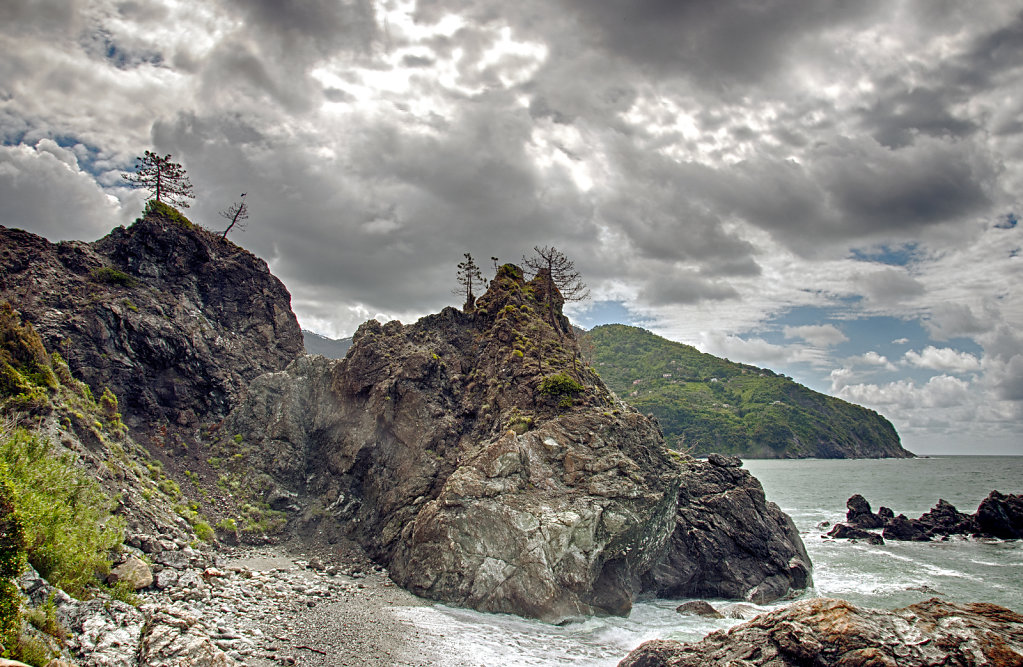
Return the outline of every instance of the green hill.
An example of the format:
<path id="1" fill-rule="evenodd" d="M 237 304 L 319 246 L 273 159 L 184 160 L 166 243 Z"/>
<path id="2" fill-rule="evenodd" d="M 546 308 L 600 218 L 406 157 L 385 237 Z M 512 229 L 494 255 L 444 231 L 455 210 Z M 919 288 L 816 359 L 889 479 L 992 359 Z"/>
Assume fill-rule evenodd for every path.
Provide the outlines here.
<path id="1" fill-rule="evenodd" d="M 607 385 L 626 401 L 643 412 L 655 414 L 670 445 L 699 456 L 715 452 L 750 458 L 877 458 L 914 456 L 901 446 L 898 434 L 888 420 L 872 410 L 820 393 L 769 370 L 730 361 L 700 352 L 692 346 L 670 341 L 640 328 L 622 325 L 605 325 L 596 327 L 582 336 L 584 348 L 590 348 L 593 366 Z"/>

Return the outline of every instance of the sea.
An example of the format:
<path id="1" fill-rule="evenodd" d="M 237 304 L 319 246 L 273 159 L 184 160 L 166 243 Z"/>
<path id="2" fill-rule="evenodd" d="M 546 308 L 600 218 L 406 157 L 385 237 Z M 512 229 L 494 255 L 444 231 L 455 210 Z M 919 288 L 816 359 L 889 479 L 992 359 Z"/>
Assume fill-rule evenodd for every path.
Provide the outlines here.
<path id="1" fill-rule="evenodd" d="M 814 587 L 798 597 L 838 597 L 863 606 L 894 609 L 934 597 L 956 602 L 992 602 L 1023 613 L 1023 541 L 1011 542 L 965 539 L 925 543 L 886 542 L 883 546 L 826 538 L 827 526 L 844 520 L 847 499 L 856 492 L 864 496 L 875 510 L 884 505 L 913 519 L 919 516 L 943 499 L 970 514 L 993 489 L 1006 493 L 1023 493 L 1023 457 L 967 456 L 936 456 L 910 459 L 866 460 L 746 460 L 743 466 L 761 481 L 767 496 L 793 518 L 813 563 Z M 395 612 L 442 639 L 442 656 L 438 664 L 454 667 L 485 665 L 522 666 L 572 665 L 590 667 L 614 666 L 643 641 L 656 638 L 697 641 L 713 630 L 725 629 L 743 621 L 678 615 L 674 609 L 685 600 L 648 599 L 637 602 L 628 618 L 592 618 L 557 626 L 506 615 L 489 614 L 439 605 L 399 609 Z M 717 609 L 727 608 L 731 601 L 709 600 Z M 765 612 L 787 603 L 754 607 Z"/>

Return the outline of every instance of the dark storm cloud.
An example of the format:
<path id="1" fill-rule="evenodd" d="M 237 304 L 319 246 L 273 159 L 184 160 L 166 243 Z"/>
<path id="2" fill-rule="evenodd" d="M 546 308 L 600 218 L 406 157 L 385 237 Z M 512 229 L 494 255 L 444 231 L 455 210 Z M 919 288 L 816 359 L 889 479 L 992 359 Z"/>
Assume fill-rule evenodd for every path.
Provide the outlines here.
<path id="1" fill-rule="evenodd" d="M 226 5 L 233 8 L 246 18 L 246 27 L 257 34 L 260 40 L 274 39 L 283 55 L 312 50 L 321 55 L 330 55 L 339 50 L 366 49 L 372 43 L 377 31 L 372 1 L 362 0 L 227 0 Z"/>
<path id="2" fill-rule="evenodd" d="M 950 109 L 951 103 L 960 101 L 961 97 L 957 95 L 955 100 L 950 100 L 947 91 L 933 88 L 908 88 L 902 79 L 890 78 L 882 83 L 887 90 L 880 94 L 874 104 L 861 112 L 861 120 L 879 143 L 890 148 L 899 148 L 913 143 L 916 137 L 920 135 L 935 137 L 963 138 L 978 130 L 978 126 L 973 120 L 957 117 Z"/>
<path id="3" fill-rule="evenodd" d="M 571 0 L 566 3 L 576 11 L 586 29 L 593 30 L 608 50 L 671 76 L 694 76 L 712 85 L 723 87 L 756 82 L 782 68 L 803 36 L 858 21 L 873 11 L 876 2 L 845 2 L 834 0 L 809 3 L 792 0 L 771 0 L 762 2 L 710 3 L 693 0 L 605 0 L 601 2 L 586 0 Z"/>

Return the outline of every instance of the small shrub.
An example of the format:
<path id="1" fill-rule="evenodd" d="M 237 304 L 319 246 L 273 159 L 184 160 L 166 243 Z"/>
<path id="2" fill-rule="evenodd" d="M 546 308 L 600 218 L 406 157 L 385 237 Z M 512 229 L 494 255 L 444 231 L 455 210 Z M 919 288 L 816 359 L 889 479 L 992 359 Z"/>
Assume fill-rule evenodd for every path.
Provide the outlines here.
<path id="1" fill-rule="evenodd" d="M 216 537 L 213 529 L 204 519 L 199 519 L 194 523 L 193 528 L 196 535 L 200 540 L 208 543 L 212 543 Z"/>
<path id="2" fill-rule="evenodd" d="M 131 276 L 119 270 L 112 267 L 100 267 L 92 271 L 90 275 L 93 281 L 99 283 L 104 284 L 115 285 L 123 287 L 135 287 L 139 282 Z"/>
<path id="3" fill-rule="evenodd" d="M 163 478 L 158 484 L 159 490 L 172 499 L 178 499 L 181 495 L 181 491 L 179 486 L 175 481 L 168 478 Z"/>
<path id="4" fill-rule="evenodd" d="M 237 522 L 231 518 L 227 518 L 220 521 L 216 524 L 216 529 L 223 532 L 232 533 L 237 533 L 238 529 Z"/>

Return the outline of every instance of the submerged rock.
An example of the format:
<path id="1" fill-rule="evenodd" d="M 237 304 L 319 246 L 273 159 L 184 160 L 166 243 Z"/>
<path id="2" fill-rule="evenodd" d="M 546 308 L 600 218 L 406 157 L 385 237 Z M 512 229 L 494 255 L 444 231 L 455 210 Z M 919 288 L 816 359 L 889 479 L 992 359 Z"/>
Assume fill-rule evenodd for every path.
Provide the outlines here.
<path id="1" fill-rule="evenodd" d="M 815 666 L 872 666 L 929 667 L 935 665 L 959 665 L 965 667 L 1023 665 L 1023 616 L 1003 607 L 985 603 L 960 605 L 934 599 L 893 611 L 862 608 L 842 600 L 821 598 L 797 602 L 725 631 L 714 632 L 698 643 L 684 644 L 675 641 L 659 640 L 644 643 L 620 663 L 620 667 L 723 667 L 736 665 L 788 667 Z"/>

